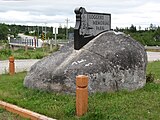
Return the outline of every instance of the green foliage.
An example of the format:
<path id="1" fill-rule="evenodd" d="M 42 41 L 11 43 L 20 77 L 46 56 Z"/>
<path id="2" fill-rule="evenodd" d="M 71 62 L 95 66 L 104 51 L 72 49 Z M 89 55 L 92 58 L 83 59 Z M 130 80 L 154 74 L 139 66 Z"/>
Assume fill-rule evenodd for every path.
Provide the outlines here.
<path id="1" fill-rule="evenodd" d="M 54 118 L 58 118 L 62 119 L 65 116 L 66 119 L 69 116 L 74 116 L 75 110 L 74 106 L 75 104 L 74 97 L 69 95 L 65 95 L 56 93 L 52 93 L 41 91 L 35 90 L 31 90 L 23 87 L 23 80 L 26 73 L 19 73 L 14 76 L 4 75 L 1 76 L 0 87 L 0 99 L 14 104 L 20 106 L 34 111 L 40 113 Z"/>
<path id="2" fill-rule="evenodd" d="M 0 50 L 0 60 L 4 59 L 8 59 L 12 54 L 12 53 L 10 49 L 4 49 Z"/>
<path id="3" fill-rule="evenodd" d="M 0 120 L 30 120 L 28 119 L 23 118 L 16 114 L 8 112 L 9 111 L 5 111 L 5 110 L 0 108 Z"/>
<path id="4" fill-rule="evenodd" d="M 9 32 L 9 28 L 4 24 L 0 24 L 0 40 L 6 40 L 7 39 L 7 35 Z"/>
<path id="5" fill-rule="evenodd" d="M 149 82 L 154 82 L 155 78 L 155 75 L 150 72 L 151 73 L 147 74 L 146 79 L 147 84 Z"/>
<path id="6" fill-rule="evenodd" d="M 133 23 L 130 27 L 122 28 L 120 28 L 116 27 L 115 31 L 121 31 L 127 34 L 130 34 L 134 39 L 138 41 L 144 45 L 152 46 L 159 45 L 160 45 L 160 27 L 156 27 L 152 24 L 150 24 L 150 26 L 144 30 L 141 30 L 141 26 L 139 26 L 139 30 L 138 31 L 135 25 L 134 27 Z M 0 24 L 0 40 L 6 40 L 8 34 L 14 35 L 14 37 L 16 37 L 18 33 L 23 33 L 27 35 L 36 36 L 38 37 L 41 36 L 42 32 L 44 32 L 44 29 L 46 29 L 46 39 L 50 38 L 48 39 L 54 38 L 53 31 L 53 27 L 43 27 L 43 28 L 40 26 L 32 26 L 16 25 L 14 24 L 10 25 L 4 24 Z M 63 29 L 61 26 L 58 28 L 58 32 L 57 37 L 59 39 L 66 39 L 66 30 L 65 26 Z M 68 30 L 69 33 L 73 33 L 74 32 L 74 28 L 70 27 Z M 33 31 L 32 32 L 32 33 L 29 32 Z M 38 34 L 39 32 L 39 36 Z"/>
<path id="7" fill-rule="evenodd" d="M 132 24 L 130 28 L 126 27 L 127 28 L 120 28 L 116 27 L 115 31 L 120 31 L 130 35 L 132 37 L 136 40 L 140 42 L 141 44 L 149 46 L 158 46 L 156 45 L 160 46 L 160 27 L 156 27 L 152 25 L 154 24 L 151 24 L 149 28 L 146 28 L 146 30 L 141 30 L 141 26 L 139 26 L 139 30 L 137 32 L 136 26 L 135 26 Z"/>
<path id="8" fill-rule="evenodd" d="M 35 55 L 34 59 L 40 59 L 44 57 L 44 54 L 43 53 L 37 52 Z"/>
<path id="9" fill-rule="evenodd" d="M 50 53 L 55 52 L 59 49 L 59 46 L 55 47 L 55 45 L 51 51 L 50 50 L 48 45 L 46 45 L 42 48 L 32 49 L 28 49 L 26 52 L 25 49 L 22 48 L 17 50 L 12 51 L 9 49 L 4 49 L 0 50 L 0 60 L 8 60 L 8 58 L 12 55 L 13 55 L 15 59 L 40 59 L 44 57 L 49 55 Z"/>
<path id="10" fill-rule="evenodd" d="M 40 59 L 50 54 L 48 53 L 50 52 L 43 52 L 43 50 L 42 49 L 38 49 L 34 50 L 32 49 L 26 51 L 23 49 L 19 49 L 13 52 L 13 57 L 14 55 L 15 59 Z"/>
<path id="11" fill-rule="evenodd" d="M 136 119 L 140 120 L 149 119 L 159 120 L 160 118 L 159 114 L 160 110 L 160 108 L 158 107 L 160 99 L 160 85 L 158 84 L 152 83 L 148 83 L 144 88 L 136 91 L 132 92 L 123 91 L 114 93 L 98 93 L 94 94 L 89 97 L 89 108 L 87 113 L 79 119 L 86 120 L 105 120 L 107 119 L 112 120 L 119 119 L 117 120 L 132 119 Z M 75 96 L 66 95 L 57 93 L 52 93 L 24 88 L 22 83 L 23 79 L 26 74 L 27 73 L 19 73 L 14 76 L 4 75 L 1 76 L 0 87 L 0 99 L 28 109 L 48 116 L 54 118 L 61 120 L 76 120 L 77 118 L 75 115 Z"/>
<path id="12" fill-rule="evenodd" d="M 129 31 L 133 33 L 137 31 L 136 28 L 137 27 L 132 24 L 129 30 Z"/>
<path id="13" fill-rule="evenodd" d="M 5 55 L 10 56 L 11 54 L 11 50 L 9 49 L 3 49 L 0 51 L 0 55 Z"/>
<path id="14" fill-rule="evenodd" d="M 160 41 L 160 27 L 158 27 L 156 31 L 155 30 L 153 37 L 154 35 L 154 39 L 157 41 Z"/>
<path id="15" fill-rule="evenodd" d="M 66 38 L 65 34 L 60 33 L 60 34 L 57 35 L 57 39 L 66 39 Z"/>
<path id="16" fill-rule="evenodd" d="M 51 53 L 58 51 L 60 47 L 59 45 L 55 46 L 54 46 L 50 52 Z"/>
<path id="17" fill-rule="evenodd" d="M 15 39 L 17 37 L 18 33 L 24 33 L 25 35 L 36 36 L 39 38 L 41 36 L 42 32 L 46 31 L 46 39 L 50 38 L 48 39 L 54 38 L 53 31 L 53 27 L 49 27 L 45 26 L 47 27 L 37 26 L 31 26 L 19 25 L 11 24 L 13 25 L 1 24 L 0 22 L 0 40 L 5 40 L 7 39 L 7 35 L 10 34 L 10 35 L 14 35 Z M 58 29 L 57 39 L 66 39 L 66 27 L 62 28 L 61 25 Z M 69 33 L 73 33 L 74 32 L 74 28 L 72 27 L 71 26 L 68 30 Z"/>
<path id="18" fill-rule="evenodd" d="M 154 75 L 155 80 L 159 80 L 158 79 L 160 80 L 160 71 L 159 67 L 160 65 L 160 61 L 154 61 L 156 62 L 152 62 L 147 65 L 147 74 L 148 74 L 150 73 Z"/>
<path id="19" fill-rule="evenodd" d="M 29 35 L 29 31 L 25 31 L 24 33 L 25 35 Z"/>
<path id="20" fill-rule="evenodd" d="M 142 32 L 130 33 L 129 33 L 131 36 L 132 37 L 136 40 L 143 44 L 144 45 L 153 46 L 160 45 L 160 41 L 154 39 L 154 37 L 155 33 L 151 31 L 140 31 Z"/>

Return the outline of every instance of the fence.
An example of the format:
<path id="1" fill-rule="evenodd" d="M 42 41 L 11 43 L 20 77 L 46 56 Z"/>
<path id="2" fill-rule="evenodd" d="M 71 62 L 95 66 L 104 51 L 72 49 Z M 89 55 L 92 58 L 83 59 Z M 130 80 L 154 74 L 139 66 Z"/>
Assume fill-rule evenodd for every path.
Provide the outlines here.
<path id="1" fill-rule="evenodd" d="M 42 47 L 43 41 L 40 39 L 32 38 L 34 39 L 30 38 L 26 38 L 22 39 L 24 38 L 20 38 L 14 39 L 16 38 L 12 38 L 9 40 L 9 44 L 11 45 L 20 46 L 26 46 L 27 44 L 28 47 L 32 47 L 36 48 L 39 47 L 37 48 Z"/>
<path id="2" fill-rule="evenodd" d="M 68 43 L 68 40 L 56 40 L 56 41 L 52 39 L 53 40 L 46 40 L 42 41 L 41 39 L 31 38 L 15 38 L 17 39 L 13 38 L 10 38 L 9 43 L 10 45 L 17 46 L 26 46 L 27 45 L 29 47 L 38 48 L 42 47 L 44 43 L 51 44 L 52 42 L 53 46 L 55 44 L 63 44 Z"/>

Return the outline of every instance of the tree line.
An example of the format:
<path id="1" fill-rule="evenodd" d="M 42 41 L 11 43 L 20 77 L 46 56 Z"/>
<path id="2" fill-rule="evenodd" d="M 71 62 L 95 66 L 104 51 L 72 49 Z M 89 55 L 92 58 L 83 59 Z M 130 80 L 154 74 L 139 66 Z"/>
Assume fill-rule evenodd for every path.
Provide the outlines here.
<path id="1" fill-rule="evenodd" d="M 132 37 L 136 40 L 143 44 L 143 45 L 152 46 L 158 46 L 156 45 L 160 46 L 160 28 L 158 25 L 157 27 L 152 24 L 151 23 L 149 27 L 144 29 L 143 31 L 139 25 L 138 31 L 135 25 L 134 27 L 133 23 L 130 27 L 122 28 L 120 28 L 116 27 L 115 31 L 120 31 L 130 35 Z"/>
<path id="2" fill-rule="evenodd" d="M 0 23 L 0 40 L 7 40 L 7 36 L 10 35 L 11 35 L 15 38 L 17 37 L 18 33 L 24 33 L 26 35 L 35 36 L 39 38 L 41 37 L 42 33 L 42 32 L 46 32 L 46 39 L 50 38 L 48 39 L 50 39 L 54 37 L 53 31 L 53 27 L 38 26 L 34 26 L 18 25 L 14 24 L 10 25 L 4 23 Z M 62 28 L 63 27 L 59 26 L 58 31 L 57 38 L 60 39 L 66 39 L 66 32 L 71 33 L 75 32 L 74 31 L 74 29 L 75 28 L 71 27 L 67 29 L 66 27 Z"/>
<path id="3" fill-rule="evenodd" d="M 53 29 L 52 27 L 31 26 L 21 25 L 14 25 L 16 24 L 9 25 L 4 23 L 0 23 L 0 40 L 7 40 L 7 36 L 10 35 L 14 36 L 12 37 L 17 37 L 18 33 L 24 33 L 25 35 L 38 36 L 36 37 L 40 38 L 42 34 L 42 32 L 46 32 L 46 39 L 50 38 L 48 39 L 54 38 Z M 153 46 L 158 45 L 159 47 L 160 43 L 160 28 L 159 26 L 157 27 L 152 24 L 150 24 L 150 26 L 144 30 L 143 31 L 139 25 L 138 29 L 137 31 L 137 27 L 132 24 L 130 27 L 122 28 L 120 28 L 116 27 L 115 31 L 120 31 L 130 35 L 132 37 L 136 40 L 143 44 L 144 45 Z M 57 38 L 60 39 L 66 39 L 66 34 L 68 33 L 72 33 L 74 32 L 74 28 L 72 27 L 68 28 L 68 29 L 64 27 L 63 29 L 61 26 L 59 26 L 58 31 Z"/>

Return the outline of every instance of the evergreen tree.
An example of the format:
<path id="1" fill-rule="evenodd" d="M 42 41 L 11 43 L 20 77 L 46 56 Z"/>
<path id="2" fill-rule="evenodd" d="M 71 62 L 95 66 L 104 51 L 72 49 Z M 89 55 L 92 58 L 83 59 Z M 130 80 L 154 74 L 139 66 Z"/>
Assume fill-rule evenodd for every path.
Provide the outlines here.
<path id="1" fill-rule="evenodd" d="M 129 29 L 130 32 L 136 32 L 137 30 L 136 31 L 136 26 L 134 26 L 133 23 Z"/>
<path id="2" fill-rule="evenodd" d="M 8 26 L 4 24 L 0 24 L 0 40 L 7 40 L 7 36 L 9 32 L 9 30 Z"/>

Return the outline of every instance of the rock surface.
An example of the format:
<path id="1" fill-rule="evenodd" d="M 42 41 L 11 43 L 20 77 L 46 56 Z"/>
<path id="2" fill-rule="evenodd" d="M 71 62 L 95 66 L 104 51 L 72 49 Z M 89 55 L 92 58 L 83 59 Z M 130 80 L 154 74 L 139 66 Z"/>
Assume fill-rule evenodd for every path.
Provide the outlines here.
<path id="1" fill-rule="evenodd" d="M 42 90 L 61 92 L 68 93 L 75 93 L 76 86 L 75 83 L 75 79 L 77 75 L 89 75 L 89 92 L 92 93 L 99 91 L 100 92 L 107 92 L 121 90 L 125 89 L 130 91 L 135 90 L 144 86 L 146 82 L 146 73 L 147 55 L 144 47 L 138 42 L 134 40 L 130 37 L 124 34 L 115 34 L 115 32 L 110 31 L 101 34 L 92 40 L 80 50 L 73 50 L 73 43 L 69 43 L 69 44 L 63 47 L 57 52 L 49 56 L 44 58 L 33 65 L 25 78 L 24 82 L 24 86 L 31 88 L 34 88 Z"/>

